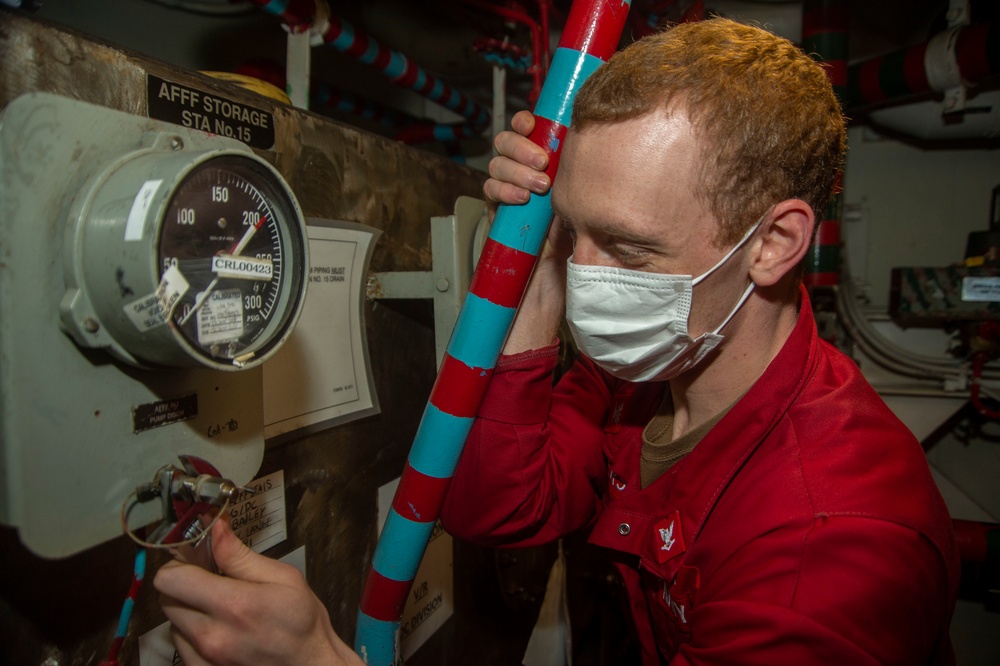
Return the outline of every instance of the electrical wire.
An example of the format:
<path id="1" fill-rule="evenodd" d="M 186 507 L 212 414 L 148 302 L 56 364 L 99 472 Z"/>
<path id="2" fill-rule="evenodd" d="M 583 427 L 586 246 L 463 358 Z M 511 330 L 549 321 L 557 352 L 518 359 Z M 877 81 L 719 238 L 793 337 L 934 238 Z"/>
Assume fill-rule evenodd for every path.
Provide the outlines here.
<path id="1" fill-rule="evenodd" d="M 139 504 L 136 490 L 126 496 L 121 509 L 121 520 L 123 529 L 126 535 L 139 546 L 147 548 L 170 550 L 185 546 L 197 546 L 210 532 L 215 523 L 227 512 L 231 502 L 231 496 L 227 498 L 208 525 L 195 535 L 182 541 L 167 543 L 159 543 L 147 541 L 133 532 L 128 525 L 128 516 L 132 509 Z"/>

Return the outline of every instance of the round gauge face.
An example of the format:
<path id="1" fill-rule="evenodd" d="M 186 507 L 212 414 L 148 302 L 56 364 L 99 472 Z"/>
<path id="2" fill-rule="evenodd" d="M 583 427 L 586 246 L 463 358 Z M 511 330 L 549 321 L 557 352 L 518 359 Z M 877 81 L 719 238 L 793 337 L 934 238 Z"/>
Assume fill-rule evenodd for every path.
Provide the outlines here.
<path id="1" fill-rule="evenodd" d="M 228 155 L 209 158 L 192 169 L 176 189 L 161 222 L 158 251 L 158 266 L 162 284 L 169 283 L 177 298 L 170 312 L 170 323 L 195 353 L 219 363 L 243 367 L 266 355 L 277 344 L 292 323 L 303 292 L 305 267 L 305 241 L 297 208 L 285 188 L 265 166 L 247 157 Z"/>

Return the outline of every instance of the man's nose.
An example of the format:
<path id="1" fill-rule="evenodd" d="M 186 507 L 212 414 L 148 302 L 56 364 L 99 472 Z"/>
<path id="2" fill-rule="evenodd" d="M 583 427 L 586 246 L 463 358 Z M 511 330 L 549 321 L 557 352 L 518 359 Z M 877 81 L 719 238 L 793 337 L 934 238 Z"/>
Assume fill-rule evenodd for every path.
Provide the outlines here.
<path id="1" fill-rule="evenodd" d="M 600 254 L 595 244 L 587 239 L 579 236 L 574 240 L 572 259 L 573 263 L 579 265 L 602 265 L 607 263 L 606 261 L 602 262 L 600 258 Z"/>

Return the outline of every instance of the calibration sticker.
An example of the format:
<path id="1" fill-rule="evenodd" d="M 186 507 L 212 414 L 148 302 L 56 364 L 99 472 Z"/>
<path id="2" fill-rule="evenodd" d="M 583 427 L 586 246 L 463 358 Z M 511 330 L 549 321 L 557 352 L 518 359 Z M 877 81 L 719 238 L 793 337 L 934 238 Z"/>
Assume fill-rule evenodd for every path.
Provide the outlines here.
<path id="1" fill-rule="evenodd" d="M 273 114 L 244 104 L 236 103 L 222 97 L 147 74 L 147 100 L 149 117 L 205 132 L 239 140 L 253 147 L 268 150 L 273 147 L 275 140 L 274 119 Z"/>

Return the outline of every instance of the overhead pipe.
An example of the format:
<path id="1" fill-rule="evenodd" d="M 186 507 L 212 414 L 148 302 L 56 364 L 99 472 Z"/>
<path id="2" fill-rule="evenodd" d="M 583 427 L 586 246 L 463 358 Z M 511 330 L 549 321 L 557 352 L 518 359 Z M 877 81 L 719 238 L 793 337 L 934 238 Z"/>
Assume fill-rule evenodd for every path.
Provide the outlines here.
<path id="1" fill-rule="evenodd" d="M 372 566 L 365 582 L 358 615 L 355 650 L 371 666 L 390 666 L 398 662 L 398 635 L 402 610 L 440 511 L 459 458 L 546 235 L 553 215 L 549 195 L 532 195 L 525 205 L 499 207 L 428 401 L 372 559 Z M 554 178 L 576 93 L 585 80 L 615 52 L 629 10 L 629 0 L 574 0 L 535 111 L 536 126 L 529 138 L 549 154 L 548 176 Z"/>
<path id="2" fill-rule="evenodd" d="M 422 120 L 394 109 L 340 90 L 328 84 L 314 81 L 312 85 L 313 94 L 312 98 L 313 108 L 328 108 L 362 117 L 395 129 L 394 139 L 403 143 L 410 144 L 427 142 L 456 143 L 461 140 L 478 135 L 467 123 L 439 124 Z"/>
<path id="3" fill-rule="evenodd" d="M 806 0 L 803 7 L 802 49 L 821 63 L 842 108 L 844 104 L 847 85 L 848 7 L 844 0 Z M 841 214 L 842 206 L 841 177 L 838 173 L 833 195 L 818 224 L 813 242 L 806 255 L 803 282 L 809 288 L 837 286 L 840 277 Z M 822 307 L 821 299 L 813 299 Z"/>
<path id="4" fill-rule="evenodd" d="M 454 112 L 465 118 L 469 125 L 471 134 L 479 134 L 490 125 L 490 115 L 487 109 L 414 63 L 402 53 L 389 49 L 347 21 L 331 13 L 324 0 L 249 0 L 255 5 L 267 12 L 280 16 L 293 32 L 300 32 L 307 29 L 313 30 L 322 42 L 345 54 L 353 56 L 361 62 L 375 67 L 395 85 L 409 89 Z"/>
<path id="5" fill-rule="evenodd" d="M 971 86 L 1000 74 L 1000 28 L 991 23 L 952 27 L 936 35 L 924 43 L 854 64 L 848 68 L 847 113 L 854 114 L 874 108 L 910 101 L 918 97 L 932 93 L 943 93 L 957 86 Z"/>
<path id="6" fill-rule="evenodd" d="M 465 118 L 471 126 L 472 133 L 480 133 L 490 125 L 490 114 L 487 109 L 409 60 L 404 54 L 387 48 L 345 20 L 331 14 L 326 20 L 328 26 L 319 29 L 323 42 L 343 53 L 354 56 L 363 63 L 372 65 L 381 71 L 391 83 L 418 93 Z"/>
<path id="7" fill-rule="evenodd" d="M 312 104 L 314 109 L 327 108 L 350 114 L 377 122 L 388 127 L 400 128 L 421 122 L 415 117 L 392 108 L 339 89 L 327 83 L 314 80 L 311 85 L 312 95 Z"/>

